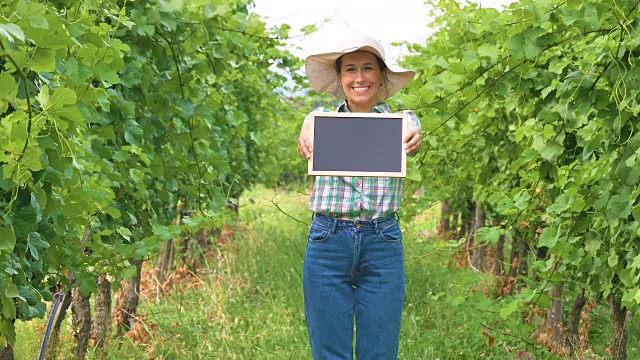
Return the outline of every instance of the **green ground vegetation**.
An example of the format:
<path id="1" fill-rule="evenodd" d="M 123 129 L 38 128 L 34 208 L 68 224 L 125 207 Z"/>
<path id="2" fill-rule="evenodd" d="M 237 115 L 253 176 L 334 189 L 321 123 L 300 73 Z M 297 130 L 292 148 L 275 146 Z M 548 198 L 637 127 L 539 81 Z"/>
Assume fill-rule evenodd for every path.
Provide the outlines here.
<path id="1" fill-rule="evenodd" d="M 269 190 L 258 186 L 241 198 L 240 219 L 237 225 L 226 230 L 201 269 L 194 273 L 183 268 L 177 270 L 173 290 L 159 302 L 155 302 L 151 285 L 143 281 L 143 302 L 140 309 L 139 323 L 125 339 L 109 341 L 105 354 L 90 353 L 89 358 L 128 359 L 309 359 L 310 355 L 302 304 L 301 271 L 307 231 L 311 218 L 306 206 L 307 198 L 306 190 Z M 543 318 L 529 313 L 513 315 L 504 320 L 499 312 L 510 300 L 491 298 L 493 279 L 474 273 L 465 267 L 456 269 L 456 248 L 432 237 L 439 217 L 437 209 L 431 209 L 402 220 L 406 258 L 407 290 L 399 359 L 516 359 L 519 352 L 526 352 L 536 359 L 562 359 L 538 344 L 537 329 Z M 593 348 L 586 352 L 594 359 L 606 359 L 611 329 L 607 307 L 596 306 L 591 313 L 592 326 L 588 333 Z M 33 321 L 27 324 L 18 322 L 17 359 L 36 359 L 43 328 L 43 321 Z M 629 359 L 640 357 L 638 324 L 630 320 Z M 61 358 L 70 358 L 71 331 L 65 328 L 62 340 Z"/>

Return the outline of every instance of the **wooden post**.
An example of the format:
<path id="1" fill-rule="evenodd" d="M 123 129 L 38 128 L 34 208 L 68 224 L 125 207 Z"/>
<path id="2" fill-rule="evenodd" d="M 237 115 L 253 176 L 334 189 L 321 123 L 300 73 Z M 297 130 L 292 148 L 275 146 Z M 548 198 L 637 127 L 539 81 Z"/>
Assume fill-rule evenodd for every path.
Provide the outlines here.
<path id="1" fill-rule="evenodd" d="M 476 203 L 475 207 L 474 218 L 474 231 L 473 229 L 475 243 L 472 252 L 472 262 L 474 267 L 480 271 L 484 272 L 485 249 L 484 244 L 479 241 L 475 235 L 477 232 L 477 230 L 485 226 L 485 215 L 481 207 Z"/>
<path id="2" fill-rule="evenodd" d="M 577 352 L 580 348 L 580 322 L 581 314 L 582 310 L 586 303 L 585 289 L 583 288 L 580 294 L 577 295 L 575 299 L 570 313 L 569 326 L 569 332 L 566 341 L 570 348 L 571 353 Z"/>
<path id="3" fill-rule="evenodd" d="M 450 221 L 451 211 L 451 201 L 444 201 L 441 203 L 441 207 L 440 222 L 438 228 L 438 235 L 444 235 L 448 234 L 451 229 Z"/>
<path id="4" fill-rule="evenodd" d="M 627 360 L 627 352 L 626 348 L 627 344 L 628 332 L 625 326 L 627 313 L 626 309 L 623 310 L 620 302 L 616 300 L 614 293 L 611 293 L 607 299 L 610 306 L 610 314 L 613 324 L 613 337 L 614 335 L 612 350 L 613 360 Z"/>
<path id="5" fill-rule="evenodd" d="M 14 351 L 12 346 L 11 345 L 7 345 L 7 347 L 1 351 L 0 352 L 0 360 L 14 360 Z"/>
<path id="6" fill-rule="evenodd" d="M 96 347 L 100 350 L 104 350 L 105 341 L 109 333 L 111 316 L 111 305 L 112 307 L 110 282 L 105 275 L 100 275 L 97 280 L 98 288 L 94 301 L 94 316 L 91 333 L 93 338 L 94 338 Z"/>
<path id="7" fill-rule="evenodd" d="M 90 336 L 91 325 L 90 296 L 86 296 L 81 293 L 78 287 L 72 289 L 72 323 L 74 342 L 74 357 L 79 360 L 85 359 L 88 351 L 88 343 Z"/>
<path id="8" fill-rule="evenodd" d="M 547 310 L 545 323 L 546 327 L 546 331 L 555 347 L 559 347 L 562 346 L 562 337 L 563 315 L 563 301 L 562 297 L 563 293 L 563 284 L 556 284 L 548 293 L 551 300 L 551 305 Z"/>
<path id="9" fill-rule="evenodd" d="M 135 276 L 130 280 L 124 281 L 124 285 L 114 313 L 117 325 L 117 336 L 122 336 L 129 330 L 130 330 L 135 320 L 139 298 L 142 264 L 142 260 L 131 259 L 131 263 L 135 264 L 137 272 Z"/>

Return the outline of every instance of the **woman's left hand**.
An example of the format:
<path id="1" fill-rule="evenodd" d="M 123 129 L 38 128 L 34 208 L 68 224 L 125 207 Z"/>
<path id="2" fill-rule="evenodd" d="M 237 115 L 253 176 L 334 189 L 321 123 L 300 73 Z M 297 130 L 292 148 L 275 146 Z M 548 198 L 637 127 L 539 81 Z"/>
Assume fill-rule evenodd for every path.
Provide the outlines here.
<path id="1" fill-rule="evenodd" d="M 411 123 L 408 127 L 407 132 L 405 136 L 404 142 L 405 150 L 407 154 L 413 154 L 419 151 L 421 144 L 421 140 L 419 128 Z"/>

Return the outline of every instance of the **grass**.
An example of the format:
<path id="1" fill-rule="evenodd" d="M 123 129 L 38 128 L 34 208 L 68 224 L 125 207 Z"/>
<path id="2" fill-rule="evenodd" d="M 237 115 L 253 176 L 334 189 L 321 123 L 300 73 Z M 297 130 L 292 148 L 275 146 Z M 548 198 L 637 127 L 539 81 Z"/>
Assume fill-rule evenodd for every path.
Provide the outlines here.
<path id="1" fill-rule="evenodd" d="M 183 268 L 177 270 L 173 291 L 160 302 L 143 301 L 139 310 L 139 324 L 129 337 L 111 341 L 104 354 L 91 353 L 89 359 L 132 359 L 309 359 L 310 353 L 302 304 L 301 272 L 310 215 L 307 209 L 307 195 L 293 191 L 274 191 L 258 187 L 241 198 L 240 223 L 233 234 L 225 233 L 224 239 L 207 258 L 203 268 L 194 274 Z M 545 348 L 537 346 L 535 336 L 530 336 L 534 327 L 524 324 L 520 313 L 505 320 L 498 315 L 506 301 L 495 301 L 485 295 L 493 280 L 468 270 L 454 268 L 451 253 L 442 244 L 427 237 L 434 230 L 439 215 L 437 210 L 430 209 L 402 223 L 406 259 L 407 291 L 401 336 L 399 359 L 515 359 L 518 352 L 526 351 L 536 359 L 558 359 Z M 36 359 L 42 335 L 43 321 L 18 324 L 17 359 Z M 606 308 L 598 307 L 592 313 L 593 330 L 589 333 L 595 352 L 605 357 L 610 325 Z M 637 324 L 631 323 L 628 358 L 640 358 Z M 71 359 L 69 324 L 67 320 L 60 352 L 62 359 Z M 156 297 L 147 293 L 151 290 L 147 285 L 143 295 L 152 300 Z M 541 319 L 533 317 L 534 324 Z"/>

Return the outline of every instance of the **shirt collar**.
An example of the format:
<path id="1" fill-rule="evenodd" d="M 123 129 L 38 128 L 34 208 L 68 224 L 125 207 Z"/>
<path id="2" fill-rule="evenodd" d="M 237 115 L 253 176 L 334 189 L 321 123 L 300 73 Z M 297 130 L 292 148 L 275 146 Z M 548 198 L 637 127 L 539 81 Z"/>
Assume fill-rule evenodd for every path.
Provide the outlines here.
<path id="1" fill-rule="evenodd" d="M 371 112 L 374 113 L 391 113 L 391 111 L 389 107 L 386 102 L 381 102 L 374 106 Z M 350 112 L 347 106 L 347 101 L 345 101 L 337 108 L 337 112 L 345 112 L 349 113 Z"/>

